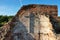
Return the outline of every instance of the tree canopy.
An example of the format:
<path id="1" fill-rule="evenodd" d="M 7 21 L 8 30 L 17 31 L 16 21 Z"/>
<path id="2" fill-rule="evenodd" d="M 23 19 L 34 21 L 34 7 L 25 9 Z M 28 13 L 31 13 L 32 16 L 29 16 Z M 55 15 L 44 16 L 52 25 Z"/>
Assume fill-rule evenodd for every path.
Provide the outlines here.
<path id="1" fill-rule="evenodd" d="M 11 20 L 13 16 L 4 16 L 0 15 L 0 28 L 2 26 L 10 20 Z"/>

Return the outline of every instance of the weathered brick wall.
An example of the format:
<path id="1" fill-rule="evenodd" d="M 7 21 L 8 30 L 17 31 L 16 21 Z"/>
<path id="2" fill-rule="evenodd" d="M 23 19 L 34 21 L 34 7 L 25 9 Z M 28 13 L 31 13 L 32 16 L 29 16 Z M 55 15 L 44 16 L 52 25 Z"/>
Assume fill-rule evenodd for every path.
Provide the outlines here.
<path id="1" fill-rule="evenodd" d="M 58 28 L 59 30 L 58 23 L 58 9 L 56 5 L 26 5 L 28 6 L 24 6 L 17 12 L 16 16 L 23 15 L 25 11 L 29 10 L 27 11 L 32 12 L 38 13 L 37 12 L 41 14 L 45 14 L 50 16 L 51 23 L 53 24 L 53 28 L 55 29 L 56 32 L 56 30 L 59 31 Z"/>
<path id="2" fill-rule="evenodd" d="M 17 15 L 21 12 L 26 10 L 30 10 L 30 12 L 34 12 L 32 11 L 38 12 L 38 10 L 40 14 L 46 13 L 54 17 L 58 17 L 58 10 L 56 5 L 26 5 L 28 6 L 24 6 L 19 10 Z"/>
<path id="3" fill-rule="evenodd" d="M 39 15 L 45 15 L 45 17 L 44 16 L 42 18 L 44 18 L 47 17 L 46 19 L 46 24 L 48 22 L 49 23 L 50 27 L 47 26 L 49 30 L 51 28 L 52 30 L 50 30 L 50 33 L 46 35 L 49 35 L 49 37 L 51 37 L 50 34 L 51 33 L 53 37 L 52 38 L 52 40 L 53 40 L 54 37 L 54 32 L 52 32 L 53 29 L 51 24 L 50 21 L 47 21 L 50 20 L 48 19 L 48 16 L 51 17 L 50 19 L 53 18 L 53 20 L 51 21 L 53 23 L 56 21 L 54 19 L 57 18 L 57 15 L 59 15 L 57 14 L 57 6 L 56 6 L 55 5 L 53 6 L 53 5 L 27 5 L 27 6 L 23 6 L 17 13 L 14 18 L 11 20 L 11 22 L 8 23 L 7 25 L 5 25 L 5 27 L 3 26 L 3 28 L 5 28 L 6 27 L 7 29 L 4 29 L 4 30 L 8 30 L 8 31 L 5 31 L 3 32 L 1 30 L 2 34 L 5 34 L 5 35 L 2 35 L 6 37 L 1 37 L 1 40 L 2 40 L 2 38 L 4 38 L 4 40 L 19 40 L 19 37 L 21 40 L 38 40 L 40 37 L 39 37 L 40 34 L 39 31 L 38 31 L 39 27 L 38 26 L 41 26 L 38 24 L 38 22 L 35 22 L 41 20 L 39 19 Z M 45 19 L 43 21 L 45 21 Z M 30 27 L 32 28 L 30 29 Z M 36 23 L 34 24 L 34 23 Z M 33 28 L 33 27 L 35 27 Z M 46 31 L 48 31 L 46 30 Z M 6 32 L 6 34 L 5 33 Z M 36 33 L 34 34 L 34 33 Z M 48 20 L 47 20 L 48 19 Z M 7 26 L 8 25 L 8 26 Z M 42 26 L 43 27 L 43 26 Z M 2 30 L 3 30 L 3 29 Z M 39 34 L 39 35 L 38 35 Z M 41 35 L 42 36 L 42 35 Z M 18 37 L 17 37 L 18 36 Z M 44 36 L 45 37 L 45 36 Z M 47 38 L 48 38 L 48 37 Z M 16 38 L 16 39 L 15 38 Z M 27 39 L 26 39 L 27 38 Z M 43 39 L 43 38 L 42 38 Z M 55 40 L 55 39 L 54 40 Z"/>

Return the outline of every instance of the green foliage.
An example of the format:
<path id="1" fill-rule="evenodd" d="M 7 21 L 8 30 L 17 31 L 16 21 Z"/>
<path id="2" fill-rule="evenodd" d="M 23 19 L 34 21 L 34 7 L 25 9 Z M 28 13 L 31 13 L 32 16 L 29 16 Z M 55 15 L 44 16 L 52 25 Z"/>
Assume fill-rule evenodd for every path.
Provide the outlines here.
<path id="1" fill-rule="evenodd" d="M 60 26 L 60 21 L 59 22 L 59 28 Z M 60 19 L 60 17 L 58 18 Z"/>
<path id="2" fill-rule="evenodd" d="M 58 18 L 60 19 L 60 15 Z"/>
<path id="3" fill-rule="evenodd" d="M 13 16 L 4 16 L 0 15 L 0 28 L 2 26 L 10 20 L 11 20 Z"/>
<path id="4" fill-rule="evenodd" d="M 60 15 L 58 18 L 60 19 Z"/>

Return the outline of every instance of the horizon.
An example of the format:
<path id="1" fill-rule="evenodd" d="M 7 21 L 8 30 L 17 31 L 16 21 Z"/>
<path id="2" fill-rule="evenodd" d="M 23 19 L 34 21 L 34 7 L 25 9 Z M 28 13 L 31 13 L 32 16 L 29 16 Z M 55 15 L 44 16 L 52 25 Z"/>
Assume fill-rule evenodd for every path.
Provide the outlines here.
<path id="1" fill-rule="evenodd" d="M 60 16 L 60 0 L 0 0 L 0 15 L 4 15 L 11 16 L 17 15 L 16 14 L 20 8 L 24 5 L 33 4 L 37 4 L 50 5 L 57 5 L 58 9 L 58 16 Z"/>

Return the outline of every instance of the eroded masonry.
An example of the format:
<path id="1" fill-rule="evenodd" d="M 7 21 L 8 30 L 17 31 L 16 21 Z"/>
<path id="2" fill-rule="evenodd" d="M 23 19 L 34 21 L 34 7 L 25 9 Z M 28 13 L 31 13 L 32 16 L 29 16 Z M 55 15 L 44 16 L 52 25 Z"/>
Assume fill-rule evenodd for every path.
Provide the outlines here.
<path id="1" fill-rule="evenodd" d="M 0 40 L 57 40 L 56 37 L 55 33 L 57 29 L 56 27 L 58 26 L 58 22 L 57 17 L 58 19 L 58 15 L 57 11 L 58 13 L 57 6 L 55 5 L 38 5 L 32 4 L 34 5 L 26 5 L 22 7 L 21 8 L 17 13 L 15 16 L 16 17 L 12 17 L 14 18 L 9 22 L 3 26 L 2 30 L 1 28 L 0 36 Z"/>

